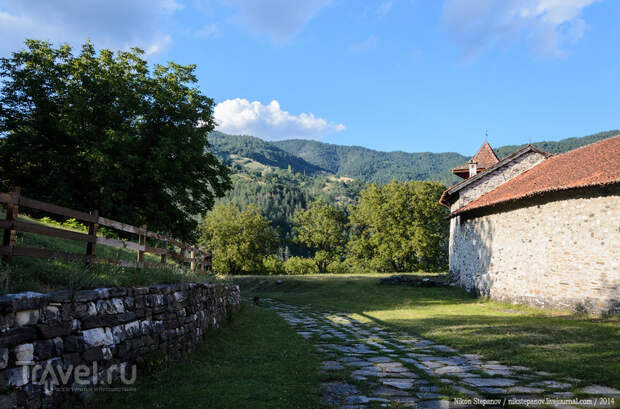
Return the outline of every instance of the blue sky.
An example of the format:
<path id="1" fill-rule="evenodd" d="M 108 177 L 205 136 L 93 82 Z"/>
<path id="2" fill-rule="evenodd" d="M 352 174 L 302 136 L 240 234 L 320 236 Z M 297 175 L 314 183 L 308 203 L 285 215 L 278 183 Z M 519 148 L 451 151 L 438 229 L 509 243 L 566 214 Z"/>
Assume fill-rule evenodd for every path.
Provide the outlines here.
<path id="1" fill-rule="evenodd" d="M 201 90 L 217 102 L 216 116 L 222 131 L 257 135 L 265 139 L 305 138 L 346 145 L 360 145 L 381 150 L 390 150 L 474 153 L 482 143 L 487 129 L 492 146 L 578 136 L 620 127 L 620 1 L 614 0 L 231 0 L 97 0 L 76 2 L 72 0 L 0 0 L 0 55 L 20 48 L 25 38 L 38 38 L 78 45 L 89 37 L 97 47 L 126 48 L 135 44 L 145 49 L 152 63 L 196 63 Z"/>

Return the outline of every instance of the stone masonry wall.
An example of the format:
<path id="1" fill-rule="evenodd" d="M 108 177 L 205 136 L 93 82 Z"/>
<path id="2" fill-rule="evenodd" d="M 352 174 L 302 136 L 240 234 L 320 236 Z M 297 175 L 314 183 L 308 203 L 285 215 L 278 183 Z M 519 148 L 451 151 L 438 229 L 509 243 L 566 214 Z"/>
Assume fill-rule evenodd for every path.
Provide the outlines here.
<path id="1" fill-rule="evenodd" d="M 524 172 L 530 169 L 545 159 L 545 155 L 532 151 L 521 156 L 499 168 L 492 171 L 459 191 L 459 199 L 452 205 L 453 211 L 466 205 L 484 194 L 493 190 L 502 184 Z"/>
<path id="2" fill-rule="evenodd" d="M 509 180 L 530 169 L 545 159 L 544 155 L 534 151 L 525 154 L 499 168 L 492 171 L 484 177 L 463 188 L 458 192 L 459 197 L 451 206 L 449 211 L 453 212 L 471 202 L 484 194 L 488 193 Z M 450 263 L 457 257 L 454 253 L 455 234 L 458 234 L 458 225 L 459 217 L 450 219 L 449 252 L 449 257 Z M 453 271 L 452 264 L 449 271 Z"/>
<path id="3" fill-rule="evenodd" d="M 599 313 L 620 313 L 620 190 L 617 186 L 603 194 L 593 189 L 572 197 L 568 196 L 547 201 L 541 200 L 521 201 L 509 208 L 467 219 L 459 217 L 453 219 L 453 241 L 450 256 L 450 271 L 453 276 L 458 277 L 462 286 L 483 296 L 502 301 L 532 304 L 536 306 L 569 309 Z"/>
<path id="4" fill-rule="evenodd" d="M 118 382 L 120 369 L 142 361 L 154 351 L 161 351 L 169 358 L 175 358 L 188 351 L 192 351 L 209 329 L 217 327 L 240 307 L 240 287 L 231 285 L 197 284 L 188 283 L 137 288 L 105 288 L 73 292 L 61 291 L 44 294 L 30 292 L 0 296 L 0 408 L 50 408 L 57 407 L 69 389 L 85 385 L 75 372 L 61 386 L 67 387 L 64 391 L 48 377 L 42 382 L 42 371 L 50 367 L 65 372 L 78 366 L 94 368 L 86 385 L 100 384 L 108 379 L 108 371 Z M 33 369 L 41 367 L 38 374 Z"/>

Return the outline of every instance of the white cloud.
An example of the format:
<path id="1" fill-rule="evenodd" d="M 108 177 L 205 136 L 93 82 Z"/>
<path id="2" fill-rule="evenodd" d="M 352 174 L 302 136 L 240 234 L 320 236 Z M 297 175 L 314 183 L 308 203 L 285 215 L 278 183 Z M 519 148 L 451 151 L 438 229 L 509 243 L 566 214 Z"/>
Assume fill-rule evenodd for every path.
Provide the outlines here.
<path id="1" fill-rule="evenodd" d="M 169 47 L 172 43 L 172 39 L 170 35 L 165 36 L 154 40 L 145 50 L 145 56 L 153 55 L 161 52 Z"/>
<path id="2" fill-rule="evenodd" d="M 89 39 L 99 48 L 106 47 L 120 49 L 138 46 L 151 53 L 160 52 L 172 43 L 172 38 L 160 29 L 169 17 L 184 6 L 174 0 L 104 0 L 86 1 L 64 0 L 34 0 L 22 1 L 0 0 L 0 35 L 3 40 L 0 44 L 0 56 L 23 48 L 24 39 L 31 38 L 51 41 L 56 44 L 67 43 L 73 46 L 79 46 Z"/>
<path id="3" fill-rule="evenodd" d="M 345 125 L 329 123 L 324 119 L 315 117 L 312 113 L 302 113 L 296 116 L 282 110 L 278 101 L 273 100 L 267 106 L 257 101 L 251 102 L 245 99 L 236 98 L 227 100 L 217 104 L 214 110 L 214 114 L 218 130 L 230 134 L 245 134 L 259 137 L 266 140 L 299 139 L 311 139 L 318 140 L 327 134 L 344 130 Z"/>
<path id="4" fill-rule="evenodd" d="M 233 18 L 233 20 L 249 28 L 253 33 L 267 36 L 272 40 L 279 42 L 287 41 L 299 33 L 306 24 L 323 8 L 329 4 L 332 0 L 305 0 L 301 1 L 283 0 L 220 0 L 225 4 L 232 6 L 237 10 L 237 14 Z"/>
<path id="5" fill-rule="evenodd" d="M 369 51 L 373 49 L 377 46 L 378 39 L 375 35 L 371 35 L 366 39 L 360 42 L 349 45 L 349 51 L 356 53 Z"/>
<path id="6" fill-rule="evenodd" d="M 393 1 L 385 1 L 381 3 L 377 9 L 377 13 L 380 19 L 386 16 L 391 10 L 393 5 Z"/>
<path id="7" fill-rule="evenodd" d="M 487 48 L 497 45 L 507 45 L 524 37 L 530 43 L 531 49 L 542 55 L 551 56 L 564 56 L 563 46 L 582 37 L 587 26 L 580 16 L 581 10 L 598 0 L 446 0 L 443 9 L 442 20 L 452 36 L 463 48 L 465 57 L 473 57 Z"/>

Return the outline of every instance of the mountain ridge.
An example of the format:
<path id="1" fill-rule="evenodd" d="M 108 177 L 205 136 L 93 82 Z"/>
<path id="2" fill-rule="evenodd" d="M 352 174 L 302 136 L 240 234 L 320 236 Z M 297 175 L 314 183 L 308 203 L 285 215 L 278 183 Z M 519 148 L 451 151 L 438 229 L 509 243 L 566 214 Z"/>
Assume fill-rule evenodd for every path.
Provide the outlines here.
<path id="1" fill-rule="evenodd" d="M 433 180 L 449 185 L 460 180 L 449 170 L 466 162 L 471 157 L 455 152 L 444 152 L 438 153 L 430 152 L 380 151 L 360 146 L 352 146 L 332 144 L 311 140 L 295 139 L 276 141 L 266 141 L 256 137 L 245 135 L 230 135 L 215 131 L 208 135 L 212 151 L 228 165 L 237 164 L 255 169 L 269 167 L 288 170 L 308 176 L 325 175 L 331 174 L 342 177 L 349 177 L 367 182 L 387 183 L 394 179 L 399 180 Z M 536 147 L 553 154 L 567 151 L 619 134 L 620 130 L 610 130 L 580 137 L 566 138 L 556 141 L 543 141 L 531 143 Z M 500 159 L 528 144 L 498 146 L 494 150 Z"/>
<path id="2" fill-rule="evenodd" d="M 274 141 L 270 143 L 313 164 L 340 176 L 357 177 L 365 180 L 386 183 L 393 179 L 401 180 L 406 179 L 433 180 L 449 184 L 457 182 L 459 178 L 451 174 L 450 169 L 464 163 L 471 157 L 454 152 L 446 152 L 436 153 L 428 152 L 380 151 L 358 146 L 350 146 L 331 144 L 315 141 L 295 139 L 280 141 Z M 556 141 L 543 141 L 531 143 L 535 146 L 552 154 L 568 151 L 606 138 L 620 133 L 620 130 L 610 130 L 580 137 L 567 138 Z M 500 146 L 494 149 L 500 159 L 527 145 L 528 144 Z"/>

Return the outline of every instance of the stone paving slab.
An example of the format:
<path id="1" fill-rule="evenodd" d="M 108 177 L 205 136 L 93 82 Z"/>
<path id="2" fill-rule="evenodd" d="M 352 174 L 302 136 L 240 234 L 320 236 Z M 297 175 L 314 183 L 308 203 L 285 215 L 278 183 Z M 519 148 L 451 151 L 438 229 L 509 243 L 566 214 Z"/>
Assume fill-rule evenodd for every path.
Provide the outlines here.
<path id="1" fill-rule="evenodd" d="M 320 369 L 325 373 L 345 374 L 346 379 L 324 381 L 322 403 L 330 407 L 342 409 L 389 407 L 392 403 L 405 407 L 432 409 L 448 408 L 452 399 L 456 397 L 484 397 L 493 398 L 509 396 L 521 398 L 548 396 L 552 398 L 563 399 L 573 397 L 575 392 L 599 397 L 603 396 L 620 398 L 620 391 L 608 387 L 597 385 L 584 386 L 579 379 L 562 377 L 543 371 L 536 371 L 524 366 L 509 366 L 497 361 L 486 361 L 483 356 L 476 354 L 460 354 L 453 348 L 407 333 L 389 330 L 381 326 L 364 324 L 343 313 L 318 313 L 306 308 L 287 305 L 264 299 L 263 304 L 276 312 L 303 337 L 314 344 L 316 350 L 325 357 Z"/>

